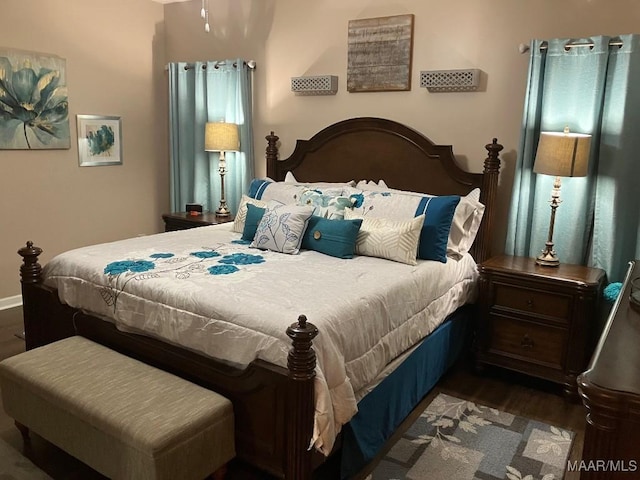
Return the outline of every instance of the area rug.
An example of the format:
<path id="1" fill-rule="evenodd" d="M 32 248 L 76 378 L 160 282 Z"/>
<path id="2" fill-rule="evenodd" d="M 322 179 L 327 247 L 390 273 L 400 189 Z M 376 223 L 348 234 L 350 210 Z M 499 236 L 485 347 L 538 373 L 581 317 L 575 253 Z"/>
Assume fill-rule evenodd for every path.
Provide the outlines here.
<path id="1" fill-rule="evenodd" d="M 538 480 L 559 480 L 563 478 L 573 438 L 573 432 L 457 398 L 443 394 L 439 394 L 378 465 L 368 479 L 373 480 Z"/>
<path id="2" fill-rule="evenodd" d="M 17 450 L 0 439 L 0 480 L 53 480 L 37 467 Z"/>

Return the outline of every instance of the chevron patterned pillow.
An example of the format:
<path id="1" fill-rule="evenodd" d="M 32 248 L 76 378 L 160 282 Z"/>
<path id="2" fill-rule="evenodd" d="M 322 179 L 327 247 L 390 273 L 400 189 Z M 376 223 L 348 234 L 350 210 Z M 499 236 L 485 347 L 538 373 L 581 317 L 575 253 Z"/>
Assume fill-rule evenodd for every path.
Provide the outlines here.
<path id="1" fill-rule="evenodd" d="M 247 214 L 247 205 L 250 204 L 262 208 L 266 207 L 267 202 L 251 198 L 246 195 L 242 195 L 240 204 L 236 215 L 234 219 L 233 230 L 234 231 L 239 233 L 243 233 Z"/>
<path id="2" fill-rule="evenodd" d="M 393 220 L 382 218 L 370 218 L 360 216 L 345 208 L 345 220 L 360 218 L 363 219 L 356 241 L 356 254 L 387 259 L 411 265 L 416 265 L 417 250 L 421 231 L 425 218 L 424 214 L 408 220 Z"/>

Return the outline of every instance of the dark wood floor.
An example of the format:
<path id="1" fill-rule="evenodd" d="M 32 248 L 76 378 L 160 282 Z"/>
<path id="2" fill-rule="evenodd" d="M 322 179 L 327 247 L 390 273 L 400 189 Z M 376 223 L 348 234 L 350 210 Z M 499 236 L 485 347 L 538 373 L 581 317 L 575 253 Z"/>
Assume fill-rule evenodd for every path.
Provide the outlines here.
<path id="1" fill-rule="evenodd" d="M 574 431 L 576 435 L 570 456 L 570 460 L 580 460 L 584 438 L 585 412 L 583 405 L 567 403 L 560 395 L 557 387 L 525 377 L 498 370 L 490 370 L 481 376 L 474 373 L 466 361 L 462 361 L 447 374 L 433 391 L 423 400 L 421 408 L 405 422 L 405 429 L 419 413 L 440 392 L 463 398 L 515 414 L 524 416 Z M 56 480 L 92 480 L 106 478 L 32 433 L 32 447 L 26 454 L 38 466 Z M 22 331 L 21 308 L 0 310 L 0 360 L 24 351 L 24 341 L 15 335 Z M 12 421 L 2 410 L 0 414 L 0 438 L 23 452 L 22 440 Z M 269 477 L 239 464 L 234 464 L 227 478 L 231 480 L 241 480 L 268 479 Z M 324 480 L 334 480 L 338 478 L 334 469 L 328 468 L 319 475 Z M 365 478 L 375 466 L 375 461 L 358 475 L 358 480 Z M 579 480 L 578 472 L 569 472 L 564 480 Z"/>

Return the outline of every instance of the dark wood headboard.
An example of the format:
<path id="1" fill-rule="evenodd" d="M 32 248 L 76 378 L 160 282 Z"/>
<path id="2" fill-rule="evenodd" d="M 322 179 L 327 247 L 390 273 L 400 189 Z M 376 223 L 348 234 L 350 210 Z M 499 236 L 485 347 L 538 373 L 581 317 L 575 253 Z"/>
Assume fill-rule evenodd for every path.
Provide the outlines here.
<path id="1" fill-rule="evenodd" d="M 489 154 L 485 160 L 483 173 L 470 173 L 460 168 L 455 159 L 452 146 L 434 144 L 429 138 L 409 127 L 388 119 L 369 117 L 361 117 L 341 121 L 323 129 L 308 140 L 297 140 L 293 153 L 287 159 L 279 159 L 278 146 L 279 137 L 272 132 L 266 138 L 268 142 L 266 154 L 268 176 L 277 181 L 283 181 L 287 171 L 291 171 L 300 182 L 315 181 L 340 182 L 383 179 L 390 188 L 440 195 L 452 194 L 465 195 L 475 188 L 481 188 L 481 200 L 485 205 L 485 215 L 472 252 L 479 263 L 490 256 L 492 226 L 500 165 L 499 154 L 503 147 L 495 141 L 485 146 Z"/>

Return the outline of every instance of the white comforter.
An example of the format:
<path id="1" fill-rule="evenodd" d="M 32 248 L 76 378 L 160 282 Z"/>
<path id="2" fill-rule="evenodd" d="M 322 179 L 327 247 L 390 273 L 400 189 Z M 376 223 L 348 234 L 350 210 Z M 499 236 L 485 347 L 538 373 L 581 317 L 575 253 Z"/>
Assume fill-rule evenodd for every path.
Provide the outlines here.
<path id="1" fill-rule="evenodd" d="M 316 409 L 313 445 L 328 455 L 339 429 L 357 412 L 356 393 L 373 381 L 389 362 L 434 330 L 446 315 L 471 299 L 475 291 L 476 265 L 470 256 L 446 262 L 418 261 L 417 267 L 361 255 L 347 261 L 304 249 L 299 255 L 288 255 L 249 248 L 246 244 L 230 243 L 239 240 L 240 234 L 231 231 L 231 223 L 142 237 L 82 248 L 59 255 L 45 266 L 45 284 L 57 287 L 62 302 L 113 320 L 121 330 L 141 332 L 240 366 L 245 366 L 257 358 L 285 367 L 290 343 L 285 330 L 303 313 L 320 331 L 313 344 L 317 354 Z"/>

